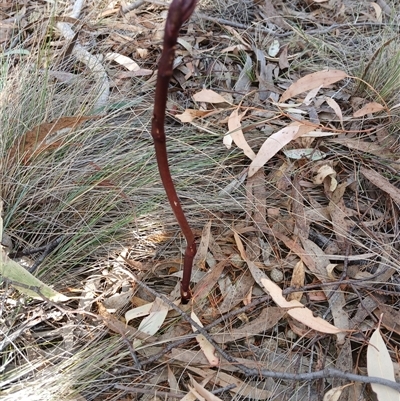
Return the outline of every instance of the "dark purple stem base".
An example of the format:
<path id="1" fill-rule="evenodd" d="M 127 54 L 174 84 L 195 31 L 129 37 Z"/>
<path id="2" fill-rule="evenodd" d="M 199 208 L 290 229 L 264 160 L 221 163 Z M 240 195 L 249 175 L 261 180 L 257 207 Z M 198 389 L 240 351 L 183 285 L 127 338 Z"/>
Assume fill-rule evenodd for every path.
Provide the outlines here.
<path id="1" fill-rule="evenodd" d="M 194 235 L 188 223 L 184 213 L 179 199 L 170 173 L 166 144 L 166 138 L 164 129 L 165 115 L 169 83 L 173 73 L 173 65 L 175 50 L 180 29 L 183 23 L 190 17 L 196 6 L 197 0 L 173 0 L 170 6 L 166 22 L 162 55 L 159 62 L 152 124 L 152 135 L 154 143 L 159 172 L 170 204 L 181 229 L 186 239 L 187 245 L 184 258 L 184 263 L 183 276 L 181 284 L 181 295 L 182 303 L 187 303 L 191 297 L 190 284 L 193 259 L 196 253 L 196 247 Z"/>

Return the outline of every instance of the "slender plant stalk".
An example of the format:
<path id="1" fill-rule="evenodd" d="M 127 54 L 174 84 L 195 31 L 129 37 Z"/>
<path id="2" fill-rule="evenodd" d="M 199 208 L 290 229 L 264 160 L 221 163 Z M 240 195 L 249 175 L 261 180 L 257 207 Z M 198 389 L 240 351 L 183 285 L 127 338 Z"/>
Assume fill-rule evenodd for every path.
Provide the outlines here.
<path id="1" fill-rule="evenodd" d="M 197 0 L 173 0 L 170 6 L 166 22 L 162 55 L 159 63 L 152 123 L 152 135 L 154 143 L 159 172 L 170 204 L 181 229 L 186 239 L 187 243 L 184 259 L 183 277 L 181 283 L 181 295 L 182 303 L 186 303 L 191 299 L 190 284 L 193 259 L 196 253 L 196 247 L 194 235 L 189 225 L 185 216 L 170 173 L 166 144 L 166 138 L 164 129 L 165 115 L 169 83 L 173 72 L 173 65 L 175 50 L 180 29 L 182 25 L 191 15 L 195 8 Z"/>

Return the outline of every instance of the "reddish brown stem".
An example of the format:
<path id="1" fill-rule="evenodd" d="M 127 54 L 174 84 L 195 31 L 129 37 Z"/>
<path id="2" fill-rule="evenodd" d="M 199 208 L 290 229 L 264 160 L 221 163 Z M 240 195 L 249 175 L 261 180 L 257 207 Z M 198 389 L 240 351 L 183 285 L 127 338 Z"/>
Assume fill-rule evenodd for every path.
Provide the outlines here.
<path id="1" fill-rule="evenodd" d="M 196 5 L 197 0 L 173 0 L 170 6 L 166 22 L 162 55 L 159 62 L 152 124 L 152 135 L 154 143 L 159 172 L 170 204 L 181 229 L 186 239 L 187 243 L 184 259 L 183 277 L 181 283 L 181 298 L 183 303 L 187 303 L 191 299 L 190 284 L 193 259 L 196 253 L 196 247 L 194 235 L 188 223 L 182 208 L 170 172 L 166 144 L 166 138 L 164 129 L 165 115 L 169 83 L 173 73 L 173 65 L 175 50 L 180 29 L 182 25 L 191 15 Z"/>

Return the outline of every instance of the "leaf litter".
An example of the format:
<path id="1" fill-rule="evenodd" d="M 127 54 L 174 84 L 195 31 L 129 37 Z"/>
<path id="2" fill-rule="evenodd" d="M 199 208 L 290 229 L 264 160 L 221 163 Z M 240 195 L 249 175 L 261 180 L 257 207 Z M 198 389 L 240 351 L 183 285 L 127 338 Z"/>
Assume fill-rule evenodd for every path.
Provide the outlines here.
<path id="1" fill-rule="evenodd" d="M 384 93 L 399 93 L 390 62 L 398 57 L 386 43 L 390 28 L 391 3 L 367 6 L 356 22 L 351 19 L 354 3 L 343 1 L 341 16 L 326 3 L 316 2 L 306 10 L 284 1 L 284 8 L 267 1 L 242 7 L 230 0 L 227 4 L 200 2 L 202 16 L 189 21 L 178 49 L 168 110 L 171 126 L 171 165 L 201 246 L 193 303 L 186 312 L 195 314 L 210 336 L 241 364 L 254 368 L 303 373 L 334 366 L 349 372 L 394 379 L 393 371 L 378 372 L 369 370 L 384 355 L 386 368 L 390 370 L 398 344 L 398 167 L 398 98 Z M 121 272 L 115 276 L 121 263 L 162 294 L 176 302 L 182 243 L 161 192 L 146 132 L 151 101 L 140 94 L 151 93 L 159 50 L 165 7 L 147 2 L 120 14 L 117 4 L 92 12 L 97 25 L 74 25 L 82 45 L 91 41 L 102 65 L 89 79 L 91 58 L 75 53 L 80 62 L 57 58 L 58 46 L 68 47 L 73 38 L 55 33 L 49 49 L 50 76 L 56 83 L 44 111 L 38 105 L 36 91 L 48 85 L 39 60 L 35 81 L 20 67 L 39 50 L 35 47 L 47 30 L 28 7 L 17 9 L 11 2 L 1 6 L 1 43 L 7 56 L 8 102 L 18 114 L 4 119 L 5 136 L 1 145 L 7 168 L 2 191 L 5 227 L 2 243 L 2 276 L 10 282 L 3 303 L 7 319 L 5 351 L 5 399 L 33 399 L 35 386 L 43 387 L 43 379 L 34 375 L 30 366 L 41 366 L 47 390 L 42 399 L 66 397 L 148 399 L 146 391 L 186 394 L 190 400 L 195 392 L 206 399 L 283 399 L 294 393 L 291 381 L 244 376 L 235 365 L 224 360 L 203 335 L 199 345 L 189 324 L 184 323 L 172 308 L 147 293 Z M 15 253 L 45 245 L 59 230 L 72 234 L 46 260 L 36 279 L 18 287 L 18 279 L 4 271 L 11 261 L 13 275 L 22 270 Z M 329 379 L 319 389 L 314 380 L 295 390 L 299 399 L 366 398 L 371 390 Z M 339 43 L 347 54 L 345 68 L 339 69 L 335 53 L 322 54 L 323 64 L 312 55 Z M 44 362 L 59 345 L 66 342 L 75 359 L 63 354 L 50 369 Z M 11 51 L 11 40 L 18 21 L 22 30 L 21 51 Z M 73 319 L 72 343 L 67 334 L 55 336 L 54 329 L 66 328 Z M 14 314 L 20 293 L 25 294 L 24 315 Z M 78 378 L 75 386 L 60 387 L 68 372 Z M 44 318 L 29 320 L 29 314 L 36 316 L 38 303 L 47 309 Z M 276 29 L 277 38 L 265 31 L 265 17 Z M 22 76 L 35 90 L 12 79 L 12 74 Z M 110 91 L 96 83 L 106 73 Z M 371 54 L 353 47 L 355 37 Z M 205 31 L 201 18 L 213 25 L 212 31 Z M 5 248 L 7 234 L 16 250 Z M 107 118 L 97 104 L 108 104 Z M 67 74 L 74 76 L 63 83 L 56 79 Z M 242 20 L 248 9 L 253 13 L 252 20 Z M 389 389 L 373 383 L 379 401 L 380 389 Z M 148 364 L 141 364 L 159 352 L 160 356 Z M 357 75 L 371 86 L 355 81 Z M 43 9 L 47 24 L 50 20 L 47 9 Z M 179 340 L 183 342 L 168 349 L 169 344 Z M 244 37 L 240 23 L 249 29 Z M 132 288 L 123 291 L 126 280 Z M 184 125 L 177 129 L 176 118 Z M 381 331 L 375 328 L 381 318 Z"/>

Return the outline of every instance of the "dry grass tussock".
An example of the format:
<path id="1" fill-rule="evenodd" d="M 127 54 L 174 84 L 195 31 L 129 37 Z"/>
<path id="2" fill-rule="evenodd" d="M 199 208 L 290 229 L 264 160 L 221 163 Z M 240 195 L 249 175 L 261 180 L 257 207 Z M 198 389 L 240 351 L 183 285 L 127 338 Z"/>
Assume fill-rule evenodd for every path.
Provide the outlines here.
<path id="1" fill-rule="evenodd" d="M 168 104 L 167 131 L 171 170 L 188 219 L 201 243 L 193 281 L 194 302 L 181 310 L 195 313 L 216 343 L 240 363 L 252 369 L 298 374 L 331 367 L 366 376 L 368 342 L 381 319 L 381 331 L 397 378 L 399 337 L 399 158 L 400 50 L 395 2 L 383 2 L 375 9 L 365 2 L 344 1 L 338 10 L 330 3 L 233 1 L 215 2 L 204 0 L 183 30 Z M 163 191 L 156 166 L 150 130 L 156 68 L 167 9 L 158 2 L 145 1 L 137 8 L 88 1 L 75 21 L 64 17 L 72 13 L 48 2 L 26 2 L 22 5 L 1 4 L 0 106 L 1 131 L 2 273 L 0 332 L 0 393 L 3 400 L 114 400 L 187 399 L 190 388 L 212 392 L 224 400 L 319 400 L 330 389 L 349 383 L 345 379 L 291 380 L 248 375 L 219 356 L 219 367 L 212 367 L 200 348 L 187 321 L 158 298 L 152 312 L 147 306 L 156 298 L 136 283 L 132 273 L 144 284 L 175 301 L 184 244 Z M 271 156 L 251 179 L 247 176 L 251 161 L 235 143 L 228 150 L 223 143 L 235 109 L 241 116 L 239 124 L 247 143 L 256 154 L 269 136 L 297 121 L 312 123 L 315 132 L 295 139 Z M 267 293 L 261 281 L 272 279 L 288 300 L 297 300 L 326 322 L 345 331 L 336 335 L 310 329 L 310 321 L 289 317 L 272 296 L 256 304 Z M 282 106 L 278 98 L 298 79 L 327 68 L 345 71 L 349 76 L 318 91 L 305 103 L 306 93 L 296 94 Z M 10 260 L 32 270 L 35 277 L 68 299 L 63 302 L 42 293 L 37 283 L 15 288 L 19 281 L 4 267 Z M 358 382 L 342 390 L 341 400 L 374 399 L 370 385 Z M 226 103 L 194 100 L 203 87 L 225 97 Z M 353 114 L 374 101 L 382 105 L 382 111 Z M 137 62 L 130 66 L 109 53 L 117 53 Z M 76 37 L 70 37 L 61 24 L 71 24 Z M 278 39 L 276 55 L 270 47 Z M 27 295 L 28 286 L 37 296 Z M 191 117 L 182 122 L 184 112 Z"/>

